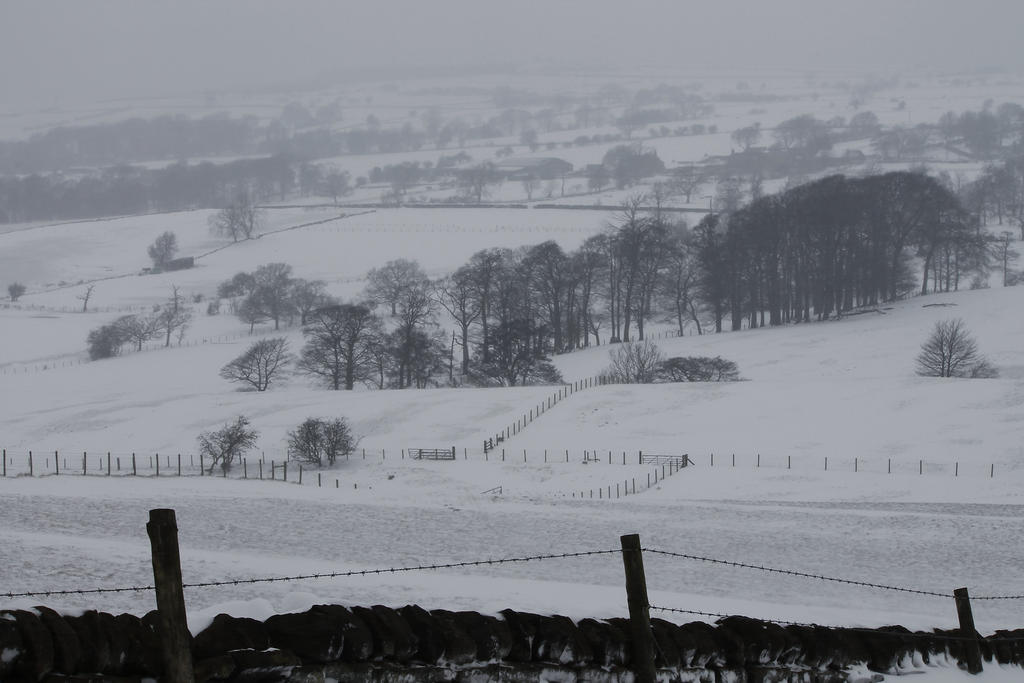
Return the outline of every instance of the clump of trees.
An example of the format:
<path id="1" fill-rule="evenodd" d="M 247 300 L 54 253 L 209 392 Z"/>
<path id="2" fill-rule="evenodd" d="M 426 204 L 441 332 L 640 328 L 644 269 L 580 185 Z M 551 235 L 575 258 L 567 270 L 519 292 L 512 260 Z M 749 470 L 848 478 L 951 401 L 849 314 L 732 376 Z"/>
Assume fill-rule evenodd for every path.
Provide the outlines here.
<path id="1" fill-rule="evenodd" d="M 722 382 L 739 380 L 738 368 L 734 362 L 718 357 L 705 357 L 701 356 L 665 358 L 658 346 L 649 340 L 625 343 L 614 347 L 609 351 L 610 365 L 602 375 L 612 382 L 626 384 L 666 383 L 683 382 Z"/>
<path id="2" fill-rule="evenodd" d="M 724 359 L 718 356 L 713 357 L 696 356 L 692 357 L 673 357 L 665 359 L 660 363 L 657 369 L 657 381 L 666 382 L 727 382 L 739 380 L 738 368 L 735 362 Z"/>
<path id="3" fill-rule="evenodd" d="M 11 302 L 16 302 L 26 291 L 26 287 L 21 283 L 15 282 L 8 285 L 7 290 Z"/>
<path id="4" fill-rule="evenodd" d="M 321 467 L 334 465 L 338 458 L 346 456 L 354 451 L 358 442 L 345 418 L 327 419 L 310 417 L 287 434 L 288 449 L 292 457 Z"/>
<path id="5" fill-rule="evenodd" d="M 174 286 L 170 297 L 164 304 L 156 306 L 152 312 L 144 314 L 133 314 L 122 316 L 110 323 L 101 326 L 91 331 L 87 337 L 87 349 L 91 360 L 113 357 L 119 355 L 126 344 L 132 344 L 136 351 L 140 351 L 145 343 L 163 334 L 165 347 L 169 347 L 173 336 L 177 335 L 180 344 L 193 317 L 193 311 L 186 306 L 178 287 Z"/>
<path id="6" fill-rule="evenodd" d="M 178 250 L 177 238 L 174 232 L 166 231 L 160 235 L 156 239 L 148 248 L 148 254 L 153 263 L 154 268 L 160 269 L 173 259 Z"/>
<path id="7" fill-rule="evenodd" d="M 658 376 L 658 370 L 664 358 L 658 346 L 649 340 L 620 344 L 609 351 L 611 363 L 605 374 L 614 382 L 626 384 L 642 384 L 654 382 Z"/>
<path id="8" fill-rule="evenodd" d="M 260 340 L 254 343 L 243 353 L 224 366 L 220 372 L 220 377 L 233 382 L 240 383 L 259 392 L 267 391 L 272 380 L 282 374 L 291 360 L 286 338 L 281 337 Z"/>
<path id="9" fill-rule="evenodd" d="M 230 470 L 234 463 L 241 460 L 245 453 L 255 447 L 258 437 L 258 432 L 250 426 L 249 420 L 244 416 L 238 416 L 232 421 L 225 424 L 218 429 L 201 433 L 197 439 L 199 452 L 203 456 L 208 474 L 212 474 L 216 467 L 220 467 L 225 474 Z"/>
<path id="10" fill-rule="evenodd" d="M 998 376 L 998 371 L 979 351 L 976 341 L 970 333 L 962 319 L 951 319 L 937 322 L 929 336 L 922 346 L 916 360 L 917 374 L 921 376 L 946 378 L 950 377 L 993 378 Z"/>

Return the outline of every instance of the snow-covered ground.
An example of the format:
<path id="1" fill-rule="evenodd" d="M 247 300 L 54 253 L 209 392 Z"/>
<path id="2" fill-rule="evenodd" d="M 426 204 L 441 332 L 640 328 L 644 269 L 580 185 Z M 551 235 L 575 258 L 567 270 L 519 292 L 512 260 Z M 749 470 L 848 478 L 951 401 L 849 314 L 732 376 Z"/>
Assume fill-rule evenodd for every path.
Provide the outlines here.
<path id="1" fill-rule="evenodd" d="M 186 582 L 381 568 L 616 548 L 620 534 L 639 532 L 646 547 L 942 593 L 967 585 L 974 596 L 1022 594 L 1024 519 L 1024 344 L 1024 288 L 978 290 L 916 298 L 838 321 L 657 341 L 666 355 L 720 355 L 738 363 L 743 383 L 584 388 L 553 407 L 485 457 L 481 443 L 554 394 L 556 387 L 329 392 L 291 376 L 262 394 L 239 392 L 216 373 L 251 342 L 246 326 L 228 314 L 208 316 L 204 299 L 183 343 L 90 364 L 83 355 L 87 331 L 120 315 L 159 304 L 176 284 L 186 296 L 210 297 L 220 281 L 269 261 L 287 261 L 299 277 L 324 279 L 336 296 L 355 297 L 368 269 L 395 258 L 417 258 L 431 276 L 445 275 L 485 246 L 516 247 L 553 239 L 569 250 L 602 229 L 609 216 L 598 212 L 403 208 L 371 211 L 322 207 L 268 209 L 262 238 L 233 245 L 209 235 L 206 210 L 0 232 L 0 273 L 29 287 L 18 305 L 0 309 L 0 448 L 6 448 L 10 475 L 23 472 L 32 449 L 38 475 L 54 472 L 53 451 L 75 471 L 85 451 L 90 475 L 0 477 L 0 593 L 150 584 L 147 510 L 165 506 L 177 509 Z M 256 617 L 326 601 L 494 610 L 510 607 L 582 617 L 626 614 L 620 560 L 615 555 L 191 590 L 185 594 L 194 630 L 221 611 Z M 825 624 L 953 627 L 954 600 L 816 581 L 649 554 L 646 558 L 652 604 L 669 607 Z M 298 484 L 293 463 L 288 482 L 253 480 L 256 460 L 282 460 L 286 432 L 308 416 L 348 418 L 362 440 L 356 456 Z M 246 414 L 261 434 L 248 463 L 250 479 L 151 474 L 150 454 L 194 454 L 197 434 Z M 914 376 L 913 359 L 933 323 L 961 316 L 1002 375 L 996 380 L 934 380 Z M 946 96 L 935 82 L 907 90 L 910 114 L 867 102 L 886 122 L 936 118 L 943 110 L 980 106 L 982 86 Z M 0 607 L 42 604 L 69 610 L 93 607 L 142 613 L 154 605 L 150 592 L 0 599 Z M 182 255 L 198 256 L 196 269 L 144 276 L 147 246 L 165 229 L 177 233 Z M 732 104 L 720 130 L 758 120 L 766 126 L 812 106 L 796 98 L 753 114 L 751 102 Z M 975 616 L 981 632 L 1024 625 L 1020 601 L 975 601 Z M 568 381 L 592 377 L 608 365 L 607 348 L 600 347 L 558 357 L 556 363 Z M 660 468 L 636 463 L 639 453 L 688 454 L 694 465 L 664 480 Z M 125 464 L 133 451 L 144 458 L 143 477 L 103 477 L 105 453 Z M 665 140 L 665 161 L 709 153 L 697 137 Z M 456 447 L 455 462 L 421 462 L 402 457 L 402 449 Z M 591 163 L 604 153 L 596 147 L 564 150 L 574 163 Z M 638 494 L 607 500 L 608 489 L 636 482 Z M 1019 679 L 1020 671 L 996 669 L 983 680 Z M 960 680 L 959 672 L 942 669 L 928 680 Z M 282 331 L 297 352 L 302 334 L 293 328 Z M 87 314 L 78 297 L 95 283 Z M 731 75 L 706 86 L 720 91 Z M 375 105 L 400 106 L 382 95 Z M 713 144 L 727 148 L 727 132 Z"/>

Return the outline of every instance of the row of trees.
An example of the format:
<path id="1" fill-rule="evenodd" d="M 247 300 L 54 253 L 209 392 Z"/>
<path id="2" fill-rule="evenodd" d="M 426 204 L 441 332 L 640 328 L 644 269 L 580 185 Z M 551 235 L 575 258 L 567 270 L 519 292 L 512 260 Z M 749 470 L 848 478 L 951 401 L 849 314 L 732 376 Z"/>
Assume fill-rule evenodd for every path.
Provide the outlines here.
<path id="1" fill-rule="evenodd" d="M 756 200 L 729 215 L 710 215 L 695 228 L 691 241 L 698 267 L 699 293 L 714 319 L 716 331 L 721 330 L 723 319 L 729 318 L 733 330 L 746 323 L 751 327 L 826 318 L 859 307 L 903 297 L 913 288 L 911 257 L 918 256 L 922 265 L 920 291 L 957 289 L 968 274 L 985 272 L 989 258 L 989 240 L 952 191 L 923 173 L 897 172 L 857 179 L 833 176 Z"/>
<path id="2" fill-rule="evenodd" d="M 334 465 L 338 459 L 353 452 L 359 441 L 344 418 L 331 419 L 310 417 L 287 433 L 286 438 L 290 457 L 321 467 Z M 217 429 L 201 433 L 197 438 L 199 452 L 203 458 L 205 470 L 210 475 L 217 467 L 225 474 L 251 450 L 256 446 L 259 434 L 247 417 L 240 415 Z"/>
<path id="3" fill-rule="evenodd" d="M 180 343 L 193 317 L 192 311 L 187 305 L 177 286 L 173 286 L 170 298 L 163 304 L 155 307 L 151 313 L 126 315 L 90 331 L 87 337 L 87 347 L 91 361 L 118 356 L 126 346 L 140 351 L 146 342 L 162 337 L 165 347 L 170 346 L 172 338 L 177 336 Z"/>

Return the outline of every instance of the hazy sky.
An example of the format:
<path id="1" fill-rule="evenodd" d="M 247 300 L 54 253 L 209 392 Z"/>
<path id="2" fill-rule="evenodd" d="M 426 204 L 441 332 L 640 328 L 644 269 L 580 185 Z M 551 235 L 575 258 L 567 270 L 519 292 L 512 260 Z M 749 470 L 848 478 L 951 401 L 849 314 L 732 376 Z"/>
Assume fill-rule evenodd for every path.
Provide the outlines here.
<path id="1" fill-rule="evenodd" d="M 0 95 L 6 108 L 24 102 L 156 94 L 290 81 L 336 70 L 375 66 L 476 64 L 482 61 L 535 63 L 549 60 L 569 64 L 654 64 L 754 66 L 852 66 L 881 72 L 930 65 L 944 69 L 986 66 L 1024 67 L 1019 33 L 1024 24 L 1024 2 L 1017 0 L 562 0 L 295 0 L 272 2 L 249 0 L 0 0 Z"/>

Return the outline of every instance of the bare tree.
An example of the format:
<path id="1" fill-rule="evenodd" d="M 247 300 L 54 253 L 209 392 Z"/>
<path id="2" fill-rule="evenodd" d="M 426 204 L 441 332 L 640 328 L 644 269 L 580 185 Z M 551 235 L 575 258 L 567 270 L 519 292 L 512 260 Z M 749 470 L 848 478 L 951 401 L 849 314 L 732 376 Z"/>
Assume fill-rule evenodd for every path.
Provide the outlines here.
<path id="1" fill-rule="evenodd" d="M 608 353 L 612 363 L 605 372 L 616 381 L 629 384 L 634 383 L 641 384 L 654 382 L 663 359 L 660 349 L 652 342 L 648 340 L 634 342 L 627 342 L 617 346 Z"/>
<path id="2" fill-rule="evenodd" d="M 255 288 L 248 298 L 252 307 L 259 311 L 267 319 L 273 320 L 275 330 L 279 329 L 280 320 L 285 316 L 291 315 L 295 310 L 293 300 L 291 296 L 293 279 L 291 275 L 292 270 L 290 266 L 284 263 L 270 263 L 258 267 L 253 274 Z"/>
<path id="3" fill-rule="evenodd" d="M 427 277 L 417 262 L 405 259 L 398 259 L 387 262 L 383 267 L 372 269 L 368 272 L 366 294 L 368 298 L 379 304 L 389 305 L 392 317 L 397 315 L 398 304 L 408 288 L 418 282 L 425 282 Z"/>
<path id="4" fill-rule="evenodd" d="M 87 312 L 87 308 L 93 292 L 95 288 L 96 284 L 87 284 L 85 291 L 81 294 L 76 297 L 83 302 L 82 311 L 83 313 Z"/>
<path id="5" fill-rule="evenodd" d="M 697 191 L 708 179 L 706 171 L 693 165 L 689 166 L 683 166 L 672 169 L 669 184 L 670 188 L 674 193 L 685 197 L 685 201 L 687 204 L 691 203 L 693 193 Z"/>
<path id="6" fill-rule="evenodd" d="M 1019 252 L 1012 248 L 1013 236 L 1009 231 L 1003 231 L 995 241 L 993 245 L 995 253 L 1001 265 L 1003 278 L 1002 277 L 1003 287 L 1009 286 L 1011 282 L 1012 271 L 1009 267 L 1010 262 L 1019 257 Z"/>
<path id="7" fill-rule="evenodd" d="M 325 282 L 318 280 L 307 280 L 299 278 L 292 280 L 290 296 L 293 307 L 300 314 L 300 324 L 305 326 L 309 314 L 315 310 L 331 304 L 331 297 L 327 294 Z"/>
<path id="8" fill-rule="evenodd" d="M 219 375 L 226 380 L 247 384 L 258 392 L 266 391 L 274 377 L 283 372 L 291 359 L 286 338 L 281 337 L 260 340 L 254 343 L 242 354 L 223 367 Z"/>
<path id="9" fill-rule="evenodd" d="M 469 266 L 462 266 L 451 276 L 435 283 L 435 297 L 440 304 L 458 324 L 460 335 L 459 342 L 462 348 L 461 371 L 463 375 L 468 374 L 470 357 L 469 348 L 469 329 L 480 316 L 482 309 L 481 302 L 475 287 L 474 273 Z"/>
<path id="10" fill-rule="evenodd" d="M 141 351 L 143 344 L 156 336 L 159 331 L 159 315 L 126 315 L 116 320 L 114 324 L 123 331 L 124 339 L 134 344 L 136 351 Z"/>
<path id="11" fill-rule="evenodd" d="M 210 229 L 214 234 L 229 237 L 235 242 L 241 239 L 252 239 L 262 221 L 262 211 L 258 209 L 252 197 L 246 193 L 242 193 L 233 202 L 210 217 L 209 221 Z"/>
<path id="12" fill-rule="evenodd" d="M 331 420 L 316 418 L 309 418 L 287 434 L 289 453 L 294 457 L 321 467 L 325 464 L 334 465 L 337 459 L 354 451 L 358 441 L 354 436 L 347 422 L 342 418 Z"/>
<path id="13" fill-rule="evenodd" d="M 249 420 L 243 416 L 238 416 L 235 420 L 224 425 L 218 430 L 201 433 L 197 439 L 201 455 L 208 459 L 207 473 L 211 474 L 216 466 L 220 467 L 226 475 L 236 460 L 240 460 L 244 454 L 255 446 L 259 434 L 255 429 L 251 429 Z"/>
<path id="14" fill-rule="evenodd" d="M 26 291 L 26 286 L 18 282 L 11 283 L 7 289 L 11 302 L 16 302 Z"/>
<path id="15" fill-rule="evenodd" d="M 489 187 L 498 181 L 498 176 L 493 163 L 485 162 L 460 172 L 458 179 L 458 183 L 468 197 L 472 199 L 478 204 L 482 202 L 483 198 L 489 194 Z"/>
<path id="16" fill-rule="evenodd" d="M 951 319 L 937 322 L 930 336 L 922 346 L 917 359 L 917 374 L 922 376 L 937 377 L 992 377 L 994 369 L 979 353 L 976 342 L 969 333 L 962 319 Z"/>
<path id="17" fill-rule="evenodd" d="M 520 182 L 527 195 L 527 200 L 532 201 L 533 194 L 535 193 L 540 186 L 540 181 L 534 174 L 529 174 Z"/>
<path id="18" fill-rule="evenodd" d="M 744 151 L 749 151 L 751 147 L 757 143 L 761 136 L 761 130 L 760 123 L 755 123 L 748 126 L 734 130 L 731 136 L 732 141 L 741 146 Z"/>
<path id="19" fill-rule="evenodd" d="M 184 306 L 184 301 L 179 292 L 179 287 L 175 284 L 172 288 L 172 296 L 162 307 L 157 316 L 157 329 L 165 332 L 165 347 L 169 347 L 172 335 L 177 331 L 179 335 L 179 340 L 184 336 L 184 332 L 193 318 L 192 311 Z"/>
<path id="20" fill-rule="evenodd" d="M 368 306 L 357 304 L 339 304 L 316 310 L 310 314 L 308 323 L 303 331 L 307 341 L 302 350 L 298 366 L 301 371 L 321 379 L 333 390 L 352 390 L 356 382 L 368 380 L 372 373 L 374 344 L 381 335 L 381 323 Z"/>
<path id="21" fill-rule="evenodd" d="M 164 231 L 148 248 L 148 254 L 152 261 L 155 268 L 161 268 L 173 259 L 178 250 L 177 239 L 175 233 L 168 231 Z"/>

